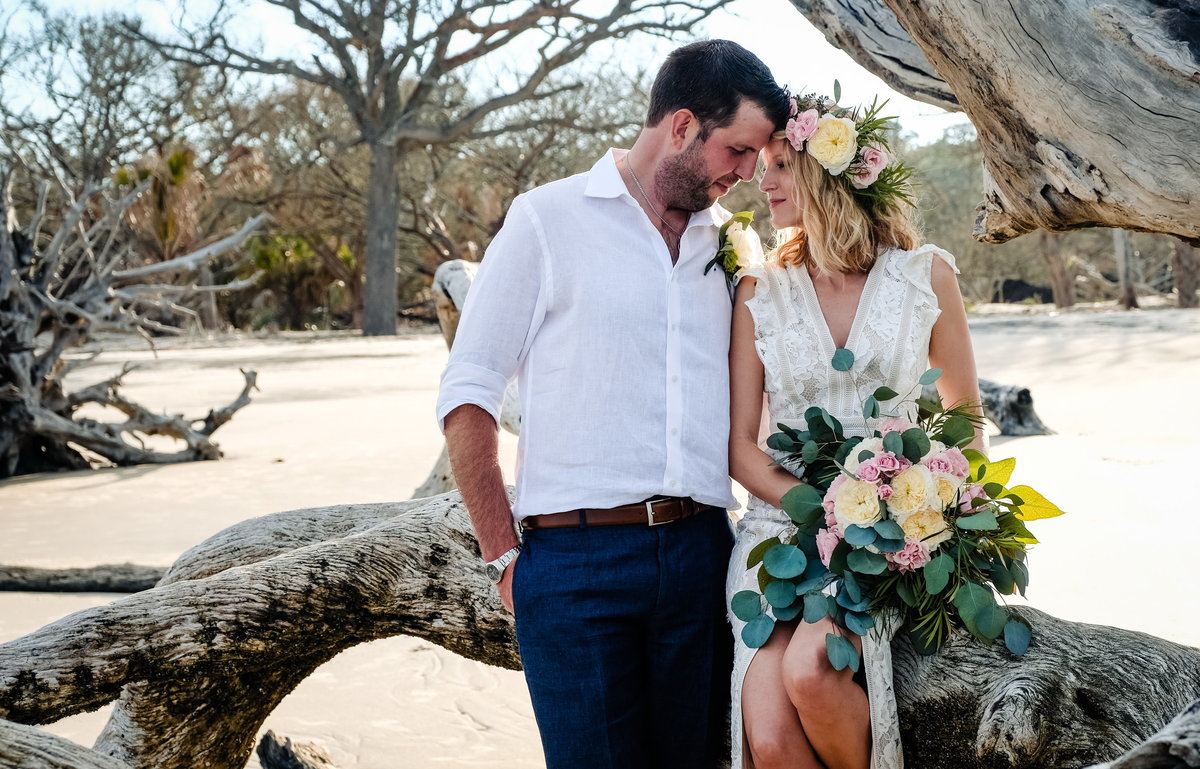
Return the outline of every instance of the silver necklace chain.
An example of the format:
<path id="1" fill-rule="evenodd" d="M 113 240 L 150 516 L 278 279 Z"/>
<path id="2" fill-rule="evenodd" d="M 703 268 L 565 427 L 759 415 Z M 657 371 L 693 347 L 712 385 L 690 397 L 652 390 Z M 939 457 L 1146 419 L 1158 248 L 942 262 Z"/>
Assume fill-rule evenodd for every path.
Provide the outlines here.
<path id="1" fill-rule="evenodd" d="M 625 159 L 627 167 L 637 187 L 650 209 L 668 230 L 678 238 L 682 238 L 682 232 L 670 225 L 662 214 L 659 214 L 653 203 L 650 199 L 637 176 L 627 155 Z"/>

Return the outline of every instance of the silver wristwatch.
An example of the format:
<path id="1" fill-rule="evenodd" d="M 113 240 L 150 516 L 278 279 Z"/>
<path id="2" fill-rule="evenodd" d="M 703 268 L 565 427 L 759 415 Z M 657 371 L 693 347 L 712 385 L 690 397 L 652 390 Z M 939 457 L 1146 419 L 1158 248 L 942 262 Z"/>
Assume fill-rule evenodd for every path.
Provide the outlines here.
<path id="1" fill-rule="evenodd" d="M 517 545 L 494 560 L 485 563 L 485 572 L 490 580 L 497 585 L 502 579 L 505 568 L 515 559 L 521 550 L 521 546 Z"/>

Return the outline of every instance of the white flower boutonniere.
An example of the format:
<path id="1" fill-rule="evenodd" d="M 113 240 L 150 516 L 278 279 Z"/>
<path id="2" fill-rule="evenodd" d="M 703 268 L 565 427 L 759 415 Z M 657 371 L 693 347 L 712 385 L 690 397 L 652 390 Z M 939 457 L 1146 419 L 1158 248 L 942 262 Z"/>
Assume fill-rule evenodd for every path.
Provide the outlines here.
<path id="1" fill-rule="evenodd" d="M 757 261 L 761 261 L 761 247 L 757 236 L 751 228 L 754 216 L 753 212 L 742 211 L 735 214 L 719 228 L 718 247 L 715 257 L 705 266 L 705 275 L 714 267 L 720 267 L 731 284 L 734 277 L 740 269 Z"/>

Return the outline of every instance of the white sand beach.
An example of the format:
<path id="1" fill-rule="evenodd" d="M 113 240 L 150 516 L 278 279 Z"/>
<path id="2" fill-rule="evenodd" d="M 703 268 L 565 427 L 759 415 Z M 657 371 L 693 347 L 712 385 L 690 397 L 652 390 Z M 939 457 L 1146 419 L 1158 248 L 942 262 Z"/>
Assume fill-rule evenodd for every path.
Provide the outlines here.
<path id="1" fill-rule="evenodd" d="M 216 435 L 227 456 L 214 462 L 24 477 L 0 483 L 0 564 L 60 567 L 127 562 L 166 566 L 183 551 L 231 523 L 283 509 L 408 498 L 429 472 L 442 444 L 432 413 L 446 348 L 439 334 L 415 333 L 386 341 L 343 334 L 177 341 L 152 354 L 140 348 L 109 352 L 72 374 L 75 387 L 111 376 L 127 360 L 143 366 L 126 377 L 126 393 L 149 407 L 199 416 L 230 401 L 242 387 L 238 367 L 256 369 L 261 393 Z M 1015 312 L 1010 308 L 972 316 L 980 376 L 1031 388 L 1038 413 L 1055 435 L 993 439 L 992 456 L 1018 458 L 1015 481 L 1032 485 L 1070 513 L 1034 526 L 1041 541 L 1031 556 L 1030 604 L 1066 619 L 1127 627 L 1191 645 L 1200 645 L 1200 621 L 1188 597 L 1196 583 L 1190 517 L 1195 505 L 1190 482 L 1200 457 L 1200 311 L 1161 309 L 1132 312 Z M 352 648 L 321 668 L 285 700 L 264 724 L 281 735 L 322 744 L 342 769 L 531 768 L 543 765 L 522 675 L 469 662 L 426 642 L 400 637 Z M 0 593 L 0 643 L 77 610 L 114 600 L 112 595 Z M 108 716 L 105 709 L 47 725 L 46 729 L 90 745 Z M 511 468 L 516 438 L 504 434 L 502 463 Z"/>

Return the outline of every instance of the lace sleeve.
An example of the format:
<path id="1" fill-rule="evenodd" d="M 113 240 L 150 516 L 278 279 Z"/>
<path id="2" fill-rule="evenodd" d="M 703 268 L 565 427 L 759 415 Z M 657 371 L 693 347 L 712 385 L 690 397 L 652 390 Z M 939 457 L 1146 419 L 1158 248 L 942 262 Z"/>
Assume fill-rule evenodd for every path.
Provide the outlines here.
<path id="1" fill-rule="evenodd" d="M 754 295 L 747 299 L 746 305 L 754 321 L 755 347 L 764 365 L 764 389 L 769 394 L 779 393 L 781 385 L 779 377 L 782 364 L 778 357 L 776 338 L 785 329 L 780 317 L 780 307 L 772 304 L 772 288 L 780 282 L 779 270 L 784 269 L 766 262 L 746 266 L 739 270 L 734 280 L 738 282 L 745 278 L 755 278 Z"/>
<path id="2" fill-rule="evenodd" d="M 900 256 L 899 264 L 900 270 L 907 280 L 914 284 L 936 307 L 937 299 L 932 287 L 932 267 L 934 256 L 939 257 L 945 261 L 956 274 L 961 274 L 956 264 L 954 256 L 945 250 L 934 244 L 925 244 L 912 251 L 903 252 Z"/>

